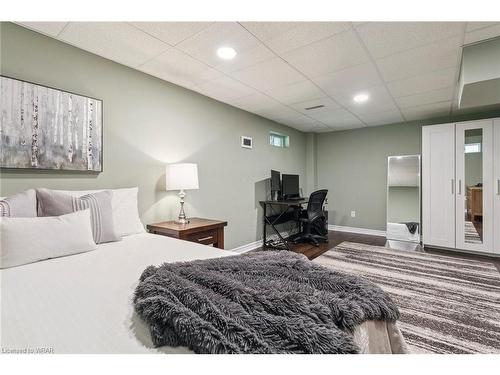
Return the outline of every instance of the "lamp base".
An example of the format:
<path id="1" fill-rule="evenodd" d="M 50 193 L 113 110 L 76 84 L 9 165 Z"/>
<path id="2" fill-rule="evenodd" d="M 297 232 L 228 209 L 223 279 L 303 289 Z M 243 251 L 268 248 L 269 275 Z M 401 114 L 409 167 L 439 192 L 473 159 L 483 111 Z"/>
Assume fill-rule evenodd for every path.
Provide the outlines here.
<path id="1" fill-rule="evenodd" d="M 179 192 L 180 202 L 181 207 L 180 210 L 179 215 L 177 220 L 175 220 L 175 223 L 180 224 L 187 224 L 189 223 L 189 219 L 186 216 L 184 210 L 184 202 L 185 194 L 184 190 L 182 190 Z"/>

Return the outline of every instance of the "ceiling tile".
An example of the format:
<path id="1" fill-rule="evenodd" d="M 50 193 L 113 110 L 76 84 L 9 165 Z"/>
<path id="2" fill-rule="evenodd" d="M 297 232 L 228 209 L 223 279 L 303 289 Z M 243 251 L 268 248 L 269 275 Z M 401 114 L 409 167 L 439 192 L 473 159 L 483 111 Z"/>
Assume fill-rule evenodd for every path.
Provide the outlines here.
<path id="1" fill-rule="evenodd" d="M 353 101 L 353 97 L 361 91 L 355 90 L 357 89 L 343 91 L 332 95 L 335 100 L 357 115 L 364 114 L 375 113 L 392 110 L 398 110 L 393 99 L 384 85 L 380 85 L 366 88 L 360 92 L 369 94 L 369 100 L 360 104 Z"/>
<path id="2" fill-rule="evenodd" d="M 279 58 L 275 58 L 259 63 L 247 68 L 234 72 L 230 73 L 231 76 L 249 85 L 250 86 L 263 91 L 267 91 L 274 88 L 299 82 L 304 80 L 304 76 L 303 76 Z"/>
<path id="3" fill-rule="evenodd" d="M 311 117 L 330 127 L 343 127 L 354 126 L 358 125 L 362 126 L 363 124 L 359 119 L 345 109 L 335 109 L 337 110 L 326 111 L 316 114 L 312 114 L 308 116 Z"/>
<path id="4" fill-rule="evenodd" d="M 141 30 L 173 46 L 194 35 L 211 25 L 213 22 L 130 22 L 130 23 Z"/>
<path id="5" fill-rule="evenodd" d="M 256 113 L 264 117 L 270 118 L 277 121 L 278 119 L 283 120 L 297 117 L 301 115 L 300 113 L 293 109 L 281 104 L 278 104 L 273 107 L 256 111 Z"/>
<path id="6" fill-rule="evenodd" d="M 464 44 L 468 44 L 500 36 L 500 23 L 496 23 L 498 24 L 488 27 L 487 27 L 470 32 L 467 32 L 465 36 Z"/>
<path id="7" fill-rule="evenodd" d="M 401 109 L 402 112 L 407 121 L 420 120 L 428 119 L 437 117 L 448 116 L 450 112 L 451 105 L 451 101 L 446 101 L 448 102 L 435 103 L 421 106 L 411 107 Z"/>
<path id="8" fill-rule="evenodd" d="M 369 126 L 375 126 L 389 124 L 405 122 L 399 110 L 391 110 L 377 113 L 365 114 L 359 114 L 358 116 Z"/>
<path id="9" fill-rule="evenodd" d="M 457 68 L 455 67 L 445 69 L 408 78 L 392 82 L 387 85 L 391 93 L 395 97 L 405 96 L 429 91 L 456 85 L 457 81 Z"/>
<path id="10" fill-rule="evenodd" d="M 467 23 L 466 32 L 470 32 L 473 31 L 487 27 L 494 26 L 500 24 L 500 22 L 469 22 Z"/>
<path id="11" fill-rule="evenodd" d="M 458 35 L 463 35 L 465 28 L 465 22 L 369 22 L 356 27 L 357 32 L 363 40 L 371 55 L 376 59 L 437 41 L 443 39 Z"/>
<path id="12" fill-rule="evenodd" d="M 15 22 L 20 25 L 28 28 L 35 31 L 48 35 L 52 37 L 57 37 L 60 32 L 64 29 L 68 22 Z"/>
<path id="13" fill-rule="evenodd" d="M 168 45 L 148 35 L 134 27 L 126 23 L 118 22 L 70 22 L 59 36 L 59 39 L 109 59 L 129 66 L 136 67 L 144 63 L 169 48 Z"/>
<path id="14" fill-rule="evenodd" d="M 299 82 L 288 85 L 276 87 L 265 92 L 267 94 L 283 104 L 292 104 L 303 101 L 316 99 L 324 96 L 325 95 L 315 84 L 308 80 Z"/>
<path id="15" fill-rule="evenodd" d="M 171 47 L 160 55 L 137 68 L 142 71 L 160 78 L 186 87 L 190 87 L 222 76 L 222 73 L 210 67 Z"/>
<path id="16" fill-rule="evenodd" d="M 391 55 L 391 56 L 377 60 L 376 63 L 385 81 L 388 82 L 446 68 L 458 66 L 461 51 L 460 47 L 463 40 L 463 36 L 455 36 L 421 47 Z"/>
<path id="17" fill-rule="evenodd" d="M 347 91 L 352 92 L 365 89 L 369 87 L 381 84 L 382 82 L 376 68 L 372 62 L 359 65 L 338 71 L 338 72 L 331 73 L 312 78 L 313 81 L 327 93 L 330 95 Z"/>
<path id="18" fill-rule="evenodd" d="M 205 63 L 225 72 L 230 72 L 244 68 L 276 56 L 240 25 L 234 22 L 216 22 L 195 35 L 178 44 L 177 48 Z M 216 54 L 217 49 L 224 46 L 234 48 L 237 53 L 236 57 L 231 60 L 222 60 Z"/>
<path id="19" fill-rule="evenodd" d="M 400 108 L 412 107 L 417 106 L 434 103 L 438 102 L 449 101 L 453 99 L 454 92 L 455 86 L 451 86 L 446 88 L 429 91 L 407 96 L 395 98 L 396 102 Z"/>
<path id="20" fill-rule="evenodd" d="M 333 130 L 332 129 L 322 124 L 317 124 L 319 125 L 295 125 L 291 126 L 298 130 L 307 133 L 319 133 L 330 132 Z"/>
<path id="21" fill-rule="evenodd" d="M 350 27 L 349 22 L 245 22 L 241 24 L 274 51 L 279 54 L 317 41 L 349 29 Z"/>
<path id="22" fill-rule="evenodd" d="M 249 95 L 254 93 L 255 91 L 247 86 L 229 77 L 223 76 L 214 80 L 206 82 L 196 86 L 195 90 L 203 94 L 221 101 L 230 101 L 237 98 Z"/>
<path id="23" fill-rule="evenodd" d="M 330 126 L 330 132 L 335 131 L 340 131 L 356 129 L 361 128 L 367 127 L 365 125 L 360 123 L 361 124 L 349 125 L 345 125 L 347 126 L 342 125 Z M 318 132 L 322 132 L 324 131 L 320 131 Z"/>
<path id="24" fill-rule="evenodd" d="M 303 115 L 299 115 L 295 117 L 290 117 L 280 123 L 290 126 L 302 131 L 313 131 L 317 129 L 322 129 L 326 128 L 326 126 L 315 120 L 307 117 Z"/>
<path id="25" fill-rule="evenodd" d="M 236 107 L 243 109 L 247 111 L 256 113 L 265 111 L 281 105 L 281 104 L 277 102 L 271 98 L 259 92 L 255 92 L 255 93 L 238 98 L 232 100 L 230 104 Z"/>
<path id="26" fill-rule="evenodd" d="M 340 108 L 339 104 L 338 104 L 329 97 L 320 98 L 289 105 L 294 109 L 306 115 L 313 117 L 317 114 L 323 112 L 335 110 Z M 325 106 L 324 107 L 313 109 L 306 110 L 306 108 L 316 107 L 321 105 Z"/>
<path id="27" fill-rule="evenodd" d="M 318 76 L 370 61 L 368 56 L 355 34 L 351 31 L 347 31 L 328 38 L 288 52 L 283 54 L 282 57 L 296 68 L 310 77 Z"/>

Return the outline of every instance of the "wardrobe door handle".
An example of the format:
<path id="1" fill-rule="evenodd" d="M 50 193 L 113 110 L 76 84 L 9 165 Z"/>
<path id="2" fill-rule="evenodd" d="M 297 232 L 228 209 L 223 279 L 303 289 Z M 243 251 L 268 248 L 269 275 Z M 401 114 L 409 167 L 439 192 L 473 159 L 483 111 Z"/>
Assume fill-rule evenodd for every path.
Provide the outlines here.
<path id="1" fill-rule="evenodd" d="M 455 188 L 454 189 L 455 184 L 454 179 L 451 179 L 451 194 L 454 195 L 455 191 L 454 192 Z"/>
<path id="2" fill-rule="evenodd" d="M 459 190 L 458 195 L 461 195 L 462 193 L 462 182 L 463 181 L 459 180 Z"/>
<path id="3" fill-rule="evenodd" d="M 497 179 L 497 195 L 500 195 L 500 179 Z"/>

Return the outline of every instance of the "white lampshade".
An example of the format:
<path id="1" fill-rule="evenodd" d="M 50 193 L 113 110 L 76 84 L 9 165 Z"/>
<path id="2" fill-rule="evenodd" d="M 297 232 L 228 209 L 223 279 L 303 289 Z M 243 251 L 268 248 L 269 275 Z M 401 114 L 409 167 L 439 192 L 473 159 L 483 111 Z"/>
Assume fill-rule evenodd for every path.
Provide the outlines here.
<path id="1" fill-rule="evenodd" d="M 198 179 L 198 173 L 197 164 L 191 163 L 178 163 L 176 164 L 170 164 L 166 166 L 166 190 L 182 190 L 197 189 L 199 188 Z"/>

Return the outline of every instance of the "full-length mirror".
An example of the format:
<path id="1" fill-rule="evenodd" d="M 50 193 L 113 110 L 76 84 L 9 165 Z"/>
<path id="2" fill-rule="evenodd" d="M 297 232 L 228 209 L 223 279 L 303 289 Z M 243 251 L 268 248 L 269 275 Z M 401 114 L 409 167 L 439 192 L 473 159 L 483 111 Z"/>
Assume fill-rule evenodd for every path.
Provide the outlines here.
<path id="1" fill-rule="evenodd" d="M 465 187 L 464 185 L 465 200 L 464 215 L 465 213 L 464 234 L 466 243 L 479 244 L 483 243 L 482 234 L 483 202 L 483 157 L 482 150 L 483 128 L 469 129 L 465 130 L 465 145 L 464 150 L 465 166 Z"/>
<path id="2" fill-rule="evenodd" d="M 420 242 L 420 155 L 407 155 L 405 156 L 388 156 L 387 194 L 387 239 L 394 240 L 416 242 Z"/>

